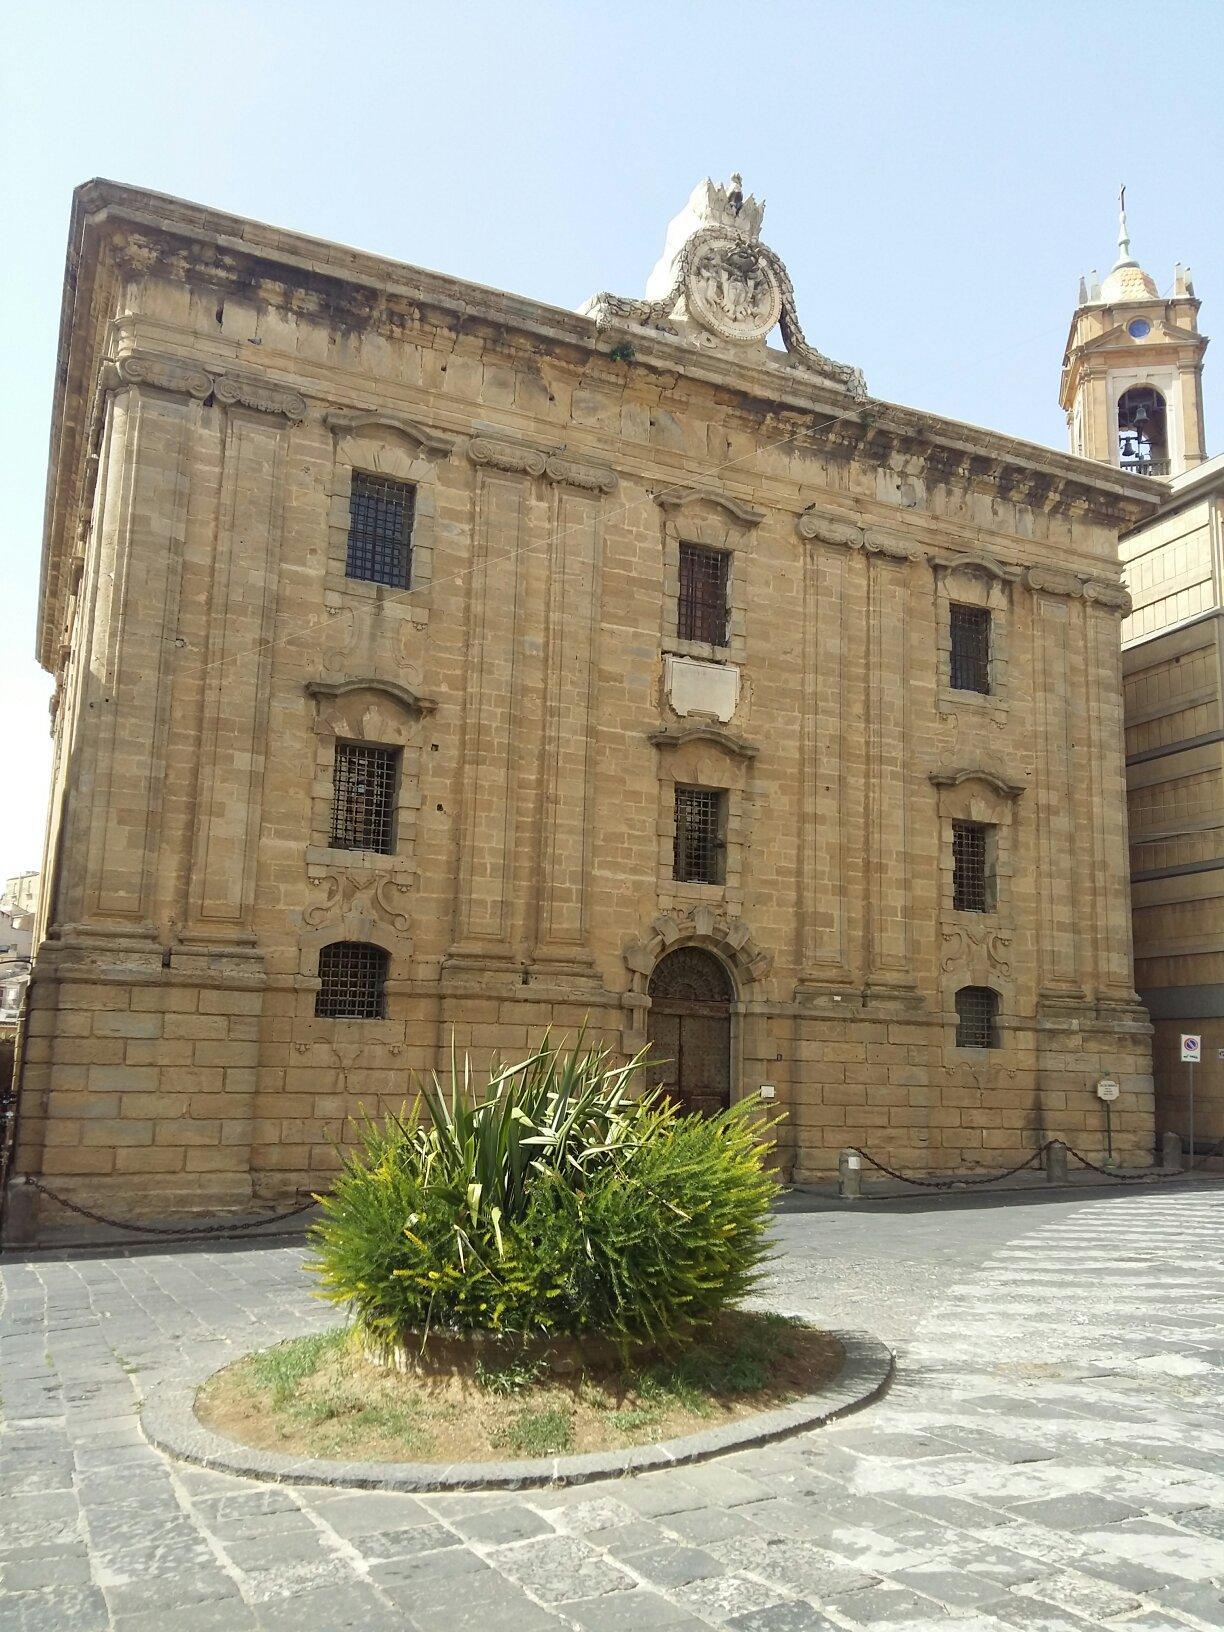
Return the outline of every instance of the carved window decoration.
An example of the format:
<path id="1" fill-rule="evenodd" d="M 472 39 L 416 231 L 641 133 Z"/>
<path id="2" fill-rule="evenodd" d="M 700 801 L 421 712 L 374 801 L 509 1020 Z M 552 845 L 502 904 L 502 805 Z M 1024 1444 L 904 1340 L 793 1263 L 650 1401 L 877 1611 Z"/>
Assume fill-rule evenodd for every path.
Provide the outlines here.
<path id="1" fill-rule="evenodd" d="M 991 657 L 991 613 L 986 608 L 953 602 L 950 607 L 950 684 L 952 689 L 987 694 L 991 691 L 990 661 Z"/>
<path id="2" fill-rule="evenodd" d="M 953 826 L 953 907 L 955 911 L 986 913 L 995 912 L 997 903 L 996 860 L 997 854 L 996 831 L 992 825 L 969 821 L 954 821 Z"/>
<path id="3" fill-rule="evenodd" d="M 998 1026 L 999 994 L 990 987 L 968 986 L 956 991 L 955 1000 L 957 1017 L 956 1046 L 963 1048 L 997 1048 L 999 1044 Z"/>
<path id="4" fill-rule="evenodd" d="M 726 828 L 726 795 L 723 791 L 677 785 L 675 789 L 675 828 L 673 877 L 679 882 L 722 884 L 725 876 Z"/>
<path id="5" fill-rule="evenodd" d="M 334 764 L 330 848 L 370 851 L 391 855 L 395 847 L 395 815 L 401 751 L 396 748 L 337 742 Z"/>
<path id="6" fill-rule="evenodd" d="M 342 941 L 329 944 L 320 950 L 318 970 L 321 984 L 316 996 L 315 1013 L 318 1017 L 348 1019 L 380 1019 L 385 1017 L 386 1007 L 385 989 L 389 960 L 388 952 L 380 946 L 361 942 Z"/>
<path id="7" fill-rule="evenodd" d="M 679 586 L 677 636 L 679 640 L 701 642 L 721 647 L 727 644 L 728 613 L 727 596 L 730 556 L 728 552 L 682 541 L 679 546 Z"/>
<path id="8" fill-rule="evenodd" d="M 415 505 L 415 490 L 411 483 L 354 471 L 352 479 L 349 502 L 349 526 L 345 569 L 347 578 L 407 589 L 411 582 L 411 544 Z"/>

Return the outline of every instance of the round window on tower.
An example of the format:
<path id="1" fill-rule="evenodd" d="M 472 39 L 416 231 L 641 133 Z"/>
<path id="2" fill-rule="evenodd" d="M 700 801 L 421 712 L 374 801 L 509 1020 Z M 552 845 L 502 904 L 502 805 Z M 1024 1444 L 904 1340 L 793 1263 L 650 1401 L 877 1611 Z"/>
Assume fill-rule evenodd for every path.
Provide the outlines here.
<path id="1" fill-rule="evenodd" d="M 1148 320 L 1142 318 L 1138 318 L 1128 323 L 1128 333 L 1133 339 L 1140 340 L 1147 337 L 1151 331 L 1151 326 Z"/>

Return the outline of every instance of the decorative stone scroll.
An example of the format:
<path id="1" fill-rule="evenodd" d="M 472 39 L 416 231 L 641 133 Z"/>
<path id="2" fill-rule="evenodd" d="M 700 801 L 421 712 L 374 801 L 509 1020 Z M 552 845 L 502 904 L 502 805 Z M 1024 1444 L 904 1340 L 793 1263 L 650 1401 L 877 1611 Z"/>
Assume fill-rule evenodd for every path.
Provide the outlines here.
<path id="1" fill-rule="evenodd" d="M 187 360 L 137 351 L 104 366 L 99 379 L 102 391 L 117 389 L 123 385 L 144 385 L 158 390 L 203 400 L 211 396 L 223 406 L 243 406 L 298 422 L 305 420 L 308 411 L 305 399 L 297 391 L 258 379 L 225 373 L 213 373 Z"/>
<path id="2" fill-rule="evenodd" d="M 673 335 L 683 333 L 697 343 L 763 348 L 766 336 L 777 324 L 792 364 L 844 388 L 856 401 L 866 399 L 865 381 L 858 369 L 832 361 L 808 343 L 798 320 L 793 287 L 781 258 L 758 238 L 765 204 L 743 193 L 741 177 L 736 173 L 726 188 L 707 178 L 696 187 L 685 208 L 670 223 L 664 253 L 647 286 L 646 299 L 636 300 L 604 292 L 591 299 L 582 310 L 601 327 L 624 321 Z"/>
<path id="3" fill-rule="evenodd" d="M 259 380 L 223 374 L 214 381 L 214 394 L 217 401 L 227 406 L 236 405 L 247 407 L 260 412 L 281 416 L 300 423 L 306 418 L 307 410 L 305 399 L 297 392 Z"/>
<path id="4" fill-rule="evenodd" d="M 556 484 L 596 493 L 612 493 L 619 483 L 616 473 L 606 467 L 590 464 L 525 444 L 481 436 L 471 439 L 467 453 L 474 464 L 489 467 L 513 474 L 524 474 L 534 477 L 545 476 Z"/>
<path id="5" fill-rule="evenodd" d="M 307 878 L 311 887 L 325 889 L 326 896 L 303 911 L 303 921 L 309 928 L 320 928 L 329 923 L 335 923 L 351 914 L 376 922 L 381 919 L 392 930 L 401 935 L 410 929 L 410 919 L 401 906 L 401 900 L 410 894 L 410 886 L 395 876 L 366 871 L 336 869 L 319 872 L 310 867 Z"/>
<path id="6" fill-rule="evenodd" d="M 525 474 L 535 477 L 542 476 L 545 472 L 549 456 L 541 450 L 519 444 L 478 437 L 471 440 L 468 447 L 468 456 L 474 464 L 516 474 Z"/>
<path id="7" fill-rule="evenodd" d="M 924 559 L 924 550 L 912 541 L 894 533 L 806 511 L 798 520 L 797 529 L 804 538 L 817 540 L 834 547 L 861 550 L 870 555 L 878 555 L 892 560 L 914 562 Z"/>
<path id="8" fill-rule="evenodd" d="M 1033 591 L 1075 599 L 1080 598 L 1126 617 L 1132 609 L 1131 597 L 1125 586 L 1114 580 L 1073 574 L 1043 566 L 1035 566 L 1027 570 L 1024 576 L 1027 586 Z"/>

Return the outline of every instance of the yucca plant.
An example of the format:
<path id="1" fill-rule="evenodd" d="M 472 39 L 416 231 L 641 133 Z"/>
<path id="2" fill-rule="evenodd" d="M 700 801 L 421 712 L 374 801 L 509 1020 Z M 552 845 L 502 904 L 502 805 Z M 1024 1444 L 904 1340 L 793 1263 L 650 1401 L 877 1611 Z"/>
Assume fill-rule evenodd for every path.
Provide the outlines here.
<path id="1" fill-rule="evenodd" d="M 766 1164 L 769 1130 L 748 1101 L 710 1119 L 685 1116 L 656 1092 L 632 1093 L 644 1056 L 618 1066 L 605 1048 L 560 1049 L 548 1035 L 533 1054 L 510 1067 L 497 1066 L 477 1089 L 470 1063 L 452 1054 L 448 1083 L 432 1075 L 403 1114 L 363 1125 L 359 1149 L 347 1156 L 312 1236 L 322 1297 L 348 1306 L 376 1345 L 402 1342 L 409 1331 L 490 1329 L 510 1333 L 603 1334 L 628 1344 L 679 1342 L 752 1287 L 767 1250 L 768 1217 L 778 1187 Z"/>

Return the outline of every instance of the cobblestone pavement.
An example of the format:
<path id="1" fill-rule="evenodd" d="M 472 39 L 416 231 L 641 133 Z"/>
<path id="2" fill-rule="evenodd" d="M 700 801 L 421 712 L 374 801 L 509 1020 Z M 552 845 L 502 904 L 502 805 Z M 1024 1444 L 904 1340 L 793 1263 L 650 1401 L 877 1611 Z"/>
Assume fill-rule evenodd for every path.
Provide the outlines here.
<path id="1" fill-rule="evenodd" d="M 900 1348 L 899 1378 L 885 1401 L 836 1427 L 692 1468 L 564 1491 L 428 1498 L 259 1485 L 171 1463 L 142 1441 L 135 1414 L 140 1389 L 201 1354 L 215 1360 L 334 1319 L 309 1298 L 298 1247 L 9 1259 L 0 1325 L 0 1628 L 34 1632 L 237 1632 L 247 1628 L 427 1632 L 693 1632 L 713 1626 L 749 1632 L 810 1632 L 829 1627 L 1084 1630 L 1224 1627 L 1224 1188 L 1204 1186 L 1061 1202 L 839 1212 L 790 1207 L 778 1223 L 783 1249 L 772 1298 L 839 1324 L 866 1324 Z"/>

